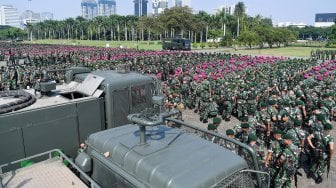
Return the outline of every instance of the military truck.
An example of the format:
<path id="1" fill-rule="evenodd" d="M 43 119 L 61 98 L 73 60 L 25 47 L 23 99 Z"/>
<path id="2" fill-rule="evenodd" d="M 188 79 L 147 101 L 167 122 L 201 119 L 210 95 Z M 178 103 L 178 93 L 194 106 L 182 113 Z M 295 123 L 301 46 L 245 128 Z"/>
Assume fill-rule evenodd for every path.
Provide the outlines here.
<path id="1" fill-rule="evenodd" d="M 179 38 L 165 38 L 167 39 L 163 39 L 162 44 L 162 49 L 165 50 L 184 50 L 188 51 L 191 50 L 191 41 L 189 39 Z"/>
<path id="2" fill-rule="evenodd" d="M 47 74 L 57 70 L 46 70 L 44 78 L 39 84 L 39 92 L 36 93 L 33 89 L 22 91 L 10 91 L 0 92 L 0 164 L 4 164 L 11 161 L 24 158 L 56 148 L 60 149 L 69 156 L 74 158 L 78 147 L 90 134 L 107 129 L 127 124 L 127 115 L 140 112 L 148 107 L 152 106 L 151 101 L 152 95 L 158 92 L 159 88 L 157 79 L 152 77 L 127 71 L 126 69 L 119 69 L 119 71 L 91 71 L 86 68 L 77 68 L 66 69 L 65 75 L 67 84 L 61 85 L 57 85 L 52 81 L 47 79 Z M 36 97 L 40 92 L 42 97 Z"/>
<path id="3" fill-rule="evenodd" d="M 74 162 L 59 150 L 53 150 L 6 164 L 0 166 L 0 187 L 13 187 L 24 185 L 35 187 L 46 185 L 57 187 L 66 187 L 71 186 L 84 187 L 88 186 L 93 187 L 165 187 L 169 188 L 190 187 L 269 187 L 269 177 L 267 173 L 259 171 L 255 153 L 250 147 L 230 138 L 199 128 L 169 117 L 178 113 L 177 111 L 163 112 L 159 113 L 164 101 L 162 97 L 153 97 L 152 102 L 155 108 L 149 108 L 139 113 L 128 115 L 127 119 L 130 124 L 105 130 L 90 134 L 85 142 L 78 151 Z M 10 169 L 11 165 L 36 160 L 44 155 L 48 158 L 24 168 Z M 241 156 L 225 148 L 226 143 L 236 144 L 236 151 L 245 154 Z M 68 162 L 67 167 L 63 165 L 64 161 Z M 205 138 L 210 138 L 211 142 Z"/>
<path id="4" fill-rule="evenodd" d="M 155 78 L 127 71 L 90 71 L 85 68 L 71 68 L 66 71 L 66 84 L 57 86 L 51 81 L 47 79 L 47 73 L 54 70 L 44 71 L 45 77 L 39 84 L 39 91 L 42 95 L 36 95 L 34 90 L 3 92 L 0 96 L 6 96 L 10 99 L 1 105 L 0 126 L 0 188 L 28 186 L 35 187 L 171 187 L 267 187 L 269 183 L 269 174 L 260 171 L 254 150 L 238 141 L 230 139 L 225 136 L 202 129 L 169 117 L 179 113 L 176 111 L 164 112 L 163 107 L 164 99 L 160 95 L 160 84 Z M 236 151 L 226 150 L 227 142 L 235 145 Z"/>

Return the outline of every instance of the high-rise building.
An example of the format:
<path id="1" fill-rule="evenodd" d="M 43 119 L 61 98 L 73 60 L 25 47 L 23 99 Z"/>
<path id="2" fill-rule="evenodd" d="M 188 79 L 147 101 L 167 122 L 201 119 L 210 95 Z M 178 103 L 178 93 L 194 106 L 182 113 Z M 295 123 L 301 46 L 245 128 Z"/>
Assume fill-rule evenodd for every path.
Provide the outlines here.
<path id="1" fill-rule="evenodd" d="M 182 7 L 186 6 L 191 7 L 191 0 L 174 0 L 173 2 L 173 6 L 178 7 Z"/>
<path id="2" fill-rule="evenodd" d="M 94 1 L 96 0 L 83 0 L 81 3 L 81 16 L 86 19 L 91 19 L 97 16 L 98 14 L 98 7 L 96 2 Z"/>
<path id="3" fill-rule="evenodd" d="M 147 8 L 148 0 L 136 0 L 132 1 L 134 2 L 134 15 L 138 17 L 145 16 L 147 15 Z"/>
<path id="4" fill-rule="evenodd" d="M 152 3 L 153 11 L 153 15 L 159 15 L 159 14 L 163 13 L 164 10 L 168 8 L 168 0 L 153 0 Z"/>
<path id="5" fill-rule="evenodd" d="M 109 16 L 115 14 L 116 14 L 116 0 L 98 0 L 98 15 L 101 16 Z"/>
<path id="6" fill-rule="evenodd" d="M 20 19 L 19 14 L 17 8 L 14 7 L 10 5 L 3 5 L 1 6 L 0 7 L 0 25 L 6 25 L 19 28 L 20 26 Z"/>
<path id="7" fill-rule="evenodd" d="M 315 15 L 315 27 L 329 27 L 335 24 L 336 20 L 336 13 L 320 13 Z"/>

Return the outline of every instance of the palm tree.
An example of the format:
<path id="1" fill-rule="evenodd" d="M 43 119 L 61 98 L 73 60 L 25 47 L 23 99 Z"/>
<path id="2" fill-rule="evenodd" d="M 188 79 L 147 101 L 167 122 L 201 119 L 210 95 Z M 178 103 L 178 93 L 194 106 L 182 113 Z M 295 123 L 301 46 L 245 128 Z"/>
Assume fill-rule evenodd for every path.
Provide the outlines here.
<path id="1" fill-rule="evenodd" d="M 200 36 L 200 42 L 204 42 L 203 41 L 204 30 L 206 29 L 205 36 L 206 34 L 206 39 L 207 37 L 207 30 L 209 30 L 205 28 L 208 28 L 209 24 L 210 16 L 207 12 L 203 11 L 200 11 L 195 17 L 199 24 Z"/>
<path id="2" fill-rule="evenodd" d="M 246 11 L 246 7 L 244 3 L 245 2 L 239 2 L 235 5 L 235 9 L 234 14 L 237 18 L 238 19 L 237 34 L 237 38 L 239 35 L 240 25 L 240 21 L 241 19 L 243 23 L 243 20 L 246 14 L 245 9 Z"/>
<path id="3" fill-rule="evenodd" d="M 70 40 L 68 39 L 72 38 L 73 34 L 73 27 L 75 23 L 75 20 L 72 18 L 67 18 L 65 21 L 67 32 L 67 39 Z"/>

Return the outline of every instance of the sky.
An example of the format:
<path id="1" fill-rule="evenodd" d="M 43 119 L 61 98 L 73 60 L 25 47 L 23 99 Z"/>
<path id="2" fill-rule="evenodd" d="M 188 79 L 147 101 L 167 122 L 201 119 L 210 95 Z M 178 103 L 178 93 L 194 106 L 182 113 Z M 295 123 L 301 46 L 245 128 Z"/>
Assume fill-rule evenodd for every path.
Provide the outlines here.
<path id="1" fill-rule="evenodd" d="M 287 22 L 287 21 L 296 23 L 301 22 L 305 23 L 309 25 L 313 25 L 316 12 L 317 13 L 336 13 L 336 4 L 335 0 L 240 0 L 244 2 L 248 9 L 248 15 L 254 16 L 258 14 L 262 15 L 264 17 L 272 18 L 273 22 Z M 81 0 L 32 0 L 31 5 L 33 12 L 52 12 L 54 15 L 54 19 L 64 19 L 70 17 L 76 17 L 80 15 L 80 6 Z M 196 11 L 203 10 L 209 13 L 213 13 L 215 9 L 222 5 L 224 5 L 226 1 L 229 6 L 239 1 L 236 0 L 191 0 L 193 10 Z M 124 15 L 128 15 L 133 14 L 133 0 L 117 0 L 117 14 Z M 0 0 L 0 5 L 12 5 L 18 9 L 20 13 L 28 9 L 29 5 L 28 0 Z M 172 6 L 172 0 L 169 0 L 169 7 Z M 149 11 L 151 11 L 151 6 L 149 2 Z"/>

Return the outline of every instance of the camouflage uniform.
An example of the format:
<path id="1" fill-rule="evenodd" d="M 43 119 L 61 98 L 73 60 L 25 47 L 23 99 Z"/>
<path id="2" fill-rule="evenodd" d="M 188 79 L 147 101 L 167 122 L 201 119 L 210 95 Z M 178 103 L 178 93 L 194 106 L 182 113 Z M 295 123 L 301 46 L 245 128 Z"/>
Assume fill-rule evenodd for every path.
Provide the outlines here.
<path id="1" fill-rule="evenodd" d="M 243 87 L 242 90 L 238 93 L 237 94 L 237 114 L 238 112 L 237 116 L 239 120 L 244 116 L 247 115 L 247 105 L 248 95 L 248 91 L 246 91 Z"/>
<path id="2" fill-rule="evenodd" d="M 334 139 L 330 134 L 328 131 L 315 131 L 310 137 L 315 148 L 313 150 L 313 164 L 312 164 L 310 169 L 314 176 L 315 176 L 316 180 L 317 183 L 321 183 L 323 174 L 328 164 L 327 160 L 330 160 L 330 154 L 329 145 L 334 143 Z M 332 128 L 330 124 L 326 125 L 330 127 L 326 128 L 329 130 Z"/>
<path id="3" fill-rule="evenodd" d="M 291 180 L 294 175 L 296 171 L 297 165 L 297 152 L 296 154 L 294 150 L 298 150 L 294 147 L 294 149 L 290 144 L 289 146 L 285 146 L 281 152 L 280 156 L 277 158 L 275 164 L 276 164 L 275 169 L 272 169 L 273 186 L 276 187 L 286 188 L 290 188 L 291 186 Z"/>
<path id="4" fill-rule="evenodd" d="M 223 93 L 223 99 L 222 97 L 223 107 L 223 111 L 221 112 L 222 114 L 222 119 L 226 119 L 224 120 L 229 121 L 231 117 L 232 109 L 233 99 L 232 101 L 233 97 L 233 94 L 230 89 L 227 89 L 226 92 Z"/>

